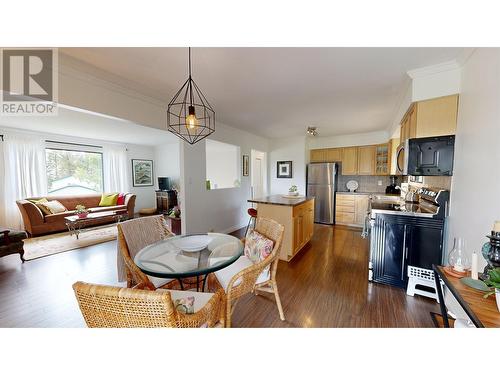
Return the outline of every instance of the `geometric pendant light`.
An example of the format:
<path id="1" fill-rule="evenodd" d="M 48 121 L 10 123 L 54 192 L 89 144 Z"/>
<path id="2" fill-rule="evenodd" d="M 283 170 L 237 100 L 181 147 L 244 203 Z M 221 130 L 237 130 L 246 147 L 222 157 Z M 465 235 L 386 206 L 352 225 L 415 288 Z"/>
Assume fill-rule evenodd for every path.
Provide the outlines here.
<path id="1" fill-rule="evenodd" d="M 189 77 L 175 95 L 168 105 L 167 114 L 167 130 L 191 144 L 195 143 L 215 132 L 215 112 L 205 97 L 192 78 L 191 73 L 191 48 L 189 48 Z"/>

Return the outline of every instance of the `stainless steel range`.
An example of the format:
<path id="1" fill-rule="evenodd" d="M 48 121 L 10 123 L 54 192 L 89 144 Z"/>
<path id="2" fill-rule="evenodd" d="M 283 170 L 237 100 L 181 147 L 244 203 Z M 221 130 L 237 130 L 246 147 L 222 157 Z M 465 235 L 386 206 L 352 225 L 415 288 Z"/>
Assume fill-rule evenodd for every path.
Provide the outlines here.
<path id="1" fill-rule="evenodd" d="M 375 282 L 391 285 L 403 288 L 407 286 L 409 269 L 432 270 L 432 264 L 442 264 L 445 235 L 446 220 L 448 213 L 449 192 L 445 190 L 432 188 L 423 188 L 419 190 L 420 198 L 419 203 L 405 203 L 403 199 L 394 198 L 390 200 L 373 197 L 370 203 L 369 221 L 370 231 L 370 248 L 369 279 Z"/>

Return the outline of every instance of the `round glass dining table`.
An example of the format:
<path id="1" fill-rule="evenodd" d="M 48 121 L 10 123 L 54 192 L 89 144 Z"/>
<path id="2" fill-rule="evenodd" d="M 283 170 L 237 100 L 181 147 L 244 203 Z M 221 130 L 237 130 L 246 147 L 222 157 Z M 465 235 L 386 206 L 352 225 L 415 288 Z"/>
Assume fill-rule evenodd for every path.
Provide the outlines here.
<path id="1" fill-rule="evenodd" d="M 171 237 L 152 244 L 139 251 L 134 258 L 135 264 L 146 274 L 154 277 L 170 279 L 178 279 L 181 289 L 184 289 L 183 280 L 187 278 L 196 277 L 196 290 L 200 290 L 199 285 L 202 281 L 201 291 L 205 288 L 206 279 L 210 273 L 217 271 L 226 267 L 235 262 L 243 254 L 243 244 L 238 238 L 229 235 L 217 233 L 210 233 L 206 234 L 196 234 Z M 183 245 L 186 243 L 187 237 L 196 236 L 191 239 L 200 239 L 208 244 L 200 249 L 187 248 Z"/>

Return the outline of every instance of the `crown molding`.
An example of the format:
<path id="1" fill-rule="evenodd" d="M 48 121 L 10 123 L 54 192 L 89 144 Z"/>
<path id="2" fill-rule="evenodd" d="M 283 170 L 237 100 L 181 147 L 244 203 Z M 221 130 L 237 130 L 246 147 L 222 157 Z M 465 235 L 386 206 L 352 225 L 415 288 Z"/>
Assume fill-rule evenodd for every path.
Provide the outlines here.
<path id="1" fill-rule="evenodd" d="M 448 71 L 460 69 L 461 65 L 455 59 L 450 61 L 438 64 L 428 66 L 407 71 L 408 76 L 412 79 L 419 78 Z"/>
<path id="2" fill-rule="evenodd" d="M 86 63 L 64 54 L 60 52 L 58 69 L 60 75 L 76 79 L 98 87 L 106 89 L 122 95 L 137 99 L 149 104 L 161 107 L 166 107 L 168 103 L 157 97 L 146 95 L 128 87 L 126 80 Z"/>

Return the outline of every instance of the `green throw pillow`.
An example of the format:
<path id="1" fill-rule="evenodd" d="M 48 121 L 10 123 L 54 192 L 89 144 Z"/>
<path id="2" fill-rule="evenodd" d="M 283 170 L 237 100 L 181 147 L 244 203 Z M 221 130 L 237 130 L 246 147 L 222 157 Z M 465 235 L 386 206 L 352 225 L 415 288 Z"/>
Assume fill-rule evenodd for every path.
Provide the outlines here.
<path id="1" fill-rule="evenodd" d="M 101 207 L 111 206 L 115 206 L 117 203 L 119 193 L 113 193 L 107 194 L 103 193 L 101 197 L 101 199 L 99 205 Z"/>

